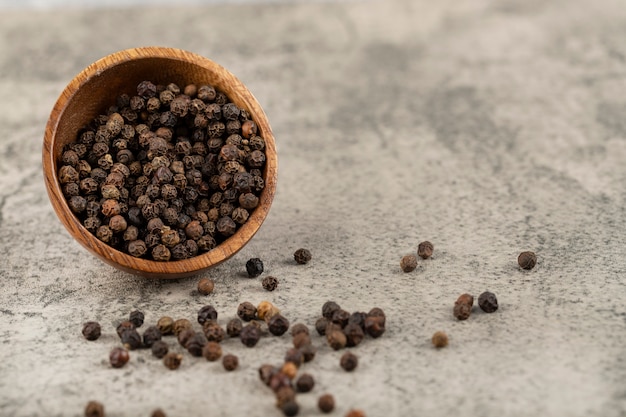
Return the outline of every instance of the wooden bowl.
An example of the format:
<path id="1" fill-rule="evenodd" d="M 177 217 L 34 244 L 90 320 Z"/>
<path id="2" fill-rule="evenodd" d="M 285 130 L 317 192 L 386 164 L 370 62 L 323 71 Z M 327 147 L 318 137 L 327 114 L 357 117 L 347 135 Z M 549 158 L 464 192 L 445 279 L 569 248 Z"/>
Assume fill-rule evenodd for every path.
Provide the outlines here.
<path id="1" fill-rule="evenodd" d="M 121 270 L 150 278 L 177 278 L 194 275 L 226 260 L 242 248 L 257 232 L 268 213 L 275 193 L 277 177 L 277 157 L 274 138 L 266 116 L 256 99 L 243 83 L 223 67 L 204 57 L 178 49 L 155 47 L 146 47 L 121 51 L 105 57 L 87 67 L 70 82 L 60 96 L 51 112 L 45 131 L 43 149 L 43 169 L 46 188 L 54 210 L 69 233 L 90 252 L 105 262 Z M 136 94 L 136 85 L 143 80 L 149 80 L 157 84 L 176 83 L 182 87 L 191 83 L 198 85 L 209 84 L 226 94 L 233 103 L 249 112 L 266 144 L 266 162 L 263 172 L 265 187 L 260 196 L 258 206 L 235 234 L 210 251 L 192 258 L 177 261 L 161 262 L 136 258 L 115 249 L 99 240 L 85 228 L 69 208 L 57 177 L 59 159 L 65 144 L 76 141 L 79 130 L 114 103 L 120 93 Z"/>

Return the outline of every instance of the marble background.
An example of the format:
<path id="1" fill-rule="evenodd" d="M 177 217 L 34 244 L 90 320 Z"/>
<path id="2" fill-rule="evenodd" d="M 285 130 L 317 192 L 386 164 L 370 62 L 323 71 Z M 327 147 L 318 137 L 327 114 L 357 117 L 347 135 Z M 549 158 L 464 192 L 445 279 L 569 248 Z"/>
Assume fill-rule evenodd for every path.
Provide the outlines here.
<path id="1" fill-rule="evenodd" d="M 351 311 L 382 307 L 387 313 L 387 332 L 378 340 L 368 339 L 354 350 L 362 362 L 351 375 L 338 368 L 339 356 L 317 335 L 318 358 L 303 368 L 318 380 L 313 393 L 300 396 L 301 416 L 316 416 L 315 400 L 324 391 L 335 394 L 338 417 L 351 408 L 362 408 L 368 416 L 626 416 L 626 186 L 626 9 L 620 0 L 488 0 L 460 1 L 391 0 L 354 2 L 193 5 L 105 9 L 1 10 L 0 20 L 0 416 L 80 416 L 88 399 L 104 402 L 108 416 L 147 416 L 159 406 L 170 416 L 280 416 L 270 391 L 257 379 L 257 369 L 263 362 L 280 363 L 290 338 L 264 337 L 253 350 L 232 339 L 224 342 L 224 350 L 240 356 L 240 370 L 227 374 L 220 365 L 186 355 L 181 368 L 171 373 L 147 351 L 133 352 L 125 369 L 110 369 L 107 352 L 118 344 L 113 327 L 135 309 L 145 311 L 147 324 L 164 315 L 194 319 L 197 310 L 207 303 L 216 306 L 222 324 L 235 315 L 239 302 L 270 300 L 292 321 L 313 325 L 325 300 L 333 299 Z M 67 83 L 88 64 L 119 49 L 150 45 L 178 47 L 209 57 L 235 73 L 257 97 L 273 126 L 279 153 L 278 190 L 269 216 L 258 234 L 239 254 L 204 275 L 216 280 L 215 294 L 205 298 L 194 292 L 199 277 L 172 281 L 149 280 L 122 273 L 98 261 L 71 239 L 54 214 L 44 188 L 41 165 L 43 131 L 52 106 Z M 450 310 L 461 292 L 479 294 L 487 289 L 497 294 L 501 308 L 493 315 L 476 311 L 468 321 L 457 322 Z M 399 270 L 399 259 L 424 239 L 435 243 L 435 255 L 408 275 Z M 264 259 L 267 273 L 280 279 L 279 289 L 271 294 L 261 289 L 260 279 L 245 279 L 244 264 L 250 256 Z M 96 320 L 103 324 L 103 337 L 88 343 L 80 334 L 83 321 Z M 535 250 L 539 259 L 536 269 L 523 273 L 515 263 L 522 250 Z M 442 329 L 450 336 L 450 346 L 438 352 L 430 346 L 430 335 Z M 307 266 L 295 265 L 291 254 L 299 247 L 309 247 L 315 259 Z"/>

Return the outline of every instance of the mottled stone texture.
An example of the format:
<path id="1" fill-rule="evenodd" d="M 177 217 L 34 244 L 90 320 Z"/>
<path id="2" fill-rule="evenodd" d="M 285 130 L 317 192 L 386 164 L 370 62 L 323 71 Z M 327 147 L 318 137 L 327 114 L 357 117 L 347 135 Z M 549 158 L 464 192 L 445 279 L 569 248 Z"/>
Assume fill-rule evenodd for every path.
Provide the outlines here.
<path id="1" fill-rule="evenodd" d="M 279 363 L 289 345 L 289 337 L 264 337 L 254 349 L 244 348 L 238 340 L 224 341 L 224 352 L 239 355 L 240 369 L 228 374 L 218 364 L 185 354 L 181 368 L 170 372 L 147 351 L 133 351 L 125 369 L 110 369 L 107 352 L 117 344 L 114 326 L 134 309 L 142 309 L 150 326 L 163 314 L 194 321 L 197 309 L 209 301 L 219 312 L 223 327 L 242 301 L 273 301 L 290 321 L 313 325 L 325 300 L 333 299 L 350 312 L 379 306 L 387 312 L 387 332 L 378 340 L 367 339 L 354 350 L 360 357 L 359 369 L 349 375 L 338 368 L 339 352 L 332 352 L 319 335 L 312 338 L 319 349 L 316 359 L 305 367 L 317 380 L 313 393 L 299 396 L 303 415 L 314 415 L 317 396 L 326 391 L 335 394 L 338 416 L 355 406 L 371 416 L 618 416 L 626 416 L 626 240 L 626 10 L 622 0 L 503 0 L 453 1 L 400 0 L 338 3 L 229 5 L 199 7 L 2 13 L 0 20 L 0 416 L 80 416 L 88 400 L 101 400 L 110 416 L 146 416 L 159 406 L 171 416 L 279 416 L 270 391 L 258 380 L 256 369 L 264 362 Z M 40 159 L 44 126 L 55 100 L 73 76 L 94 60 L 122 48 L 162 44 L 187 49 L 214 59 L 239 76 L 260 100 L 272 124 L 279 148 L 279 184 L 274 206 L 262 229 L 242 251 L 226 263 L 203 275 L 216 280 L 215 292 L 207 298 L 196 295 L 197 278 L 174 281 L 150 281 L 121 273 L 97 261 L 70 238 L 51 209 L 44 189 Z M 476 308 L 468 321 L 459 322 L 451 315 L 454 302 L 461 293 L 479 294 L 487 289 L 497 294 L 500 309 L 487 315 Z M 399 261 L 425 239 L 434 243 L 434 256 L 407 275 L 400 270 Z M 539 262 L 533 271 L 519 271 L 515 261 L 522 250 L 535 250 Z M 245 260 L 258 256 L 265 262 L 266 274 L 256 279 L 245 278 Z M 83 321 L 99 320 L 104 335 L 90 343 L 80 336 Z M 310 248 L 314 259 L 306 266 L 295 265 L 292 254 L 299 247 Z M 450 346 L 435 351 L 429 340 L 437 329 L 448 333 Z M 272 294 L 262 289 L 261 279 L 269 273 L 282 282 Z M 184 353 L 170 336 L 171 349 Z"/>

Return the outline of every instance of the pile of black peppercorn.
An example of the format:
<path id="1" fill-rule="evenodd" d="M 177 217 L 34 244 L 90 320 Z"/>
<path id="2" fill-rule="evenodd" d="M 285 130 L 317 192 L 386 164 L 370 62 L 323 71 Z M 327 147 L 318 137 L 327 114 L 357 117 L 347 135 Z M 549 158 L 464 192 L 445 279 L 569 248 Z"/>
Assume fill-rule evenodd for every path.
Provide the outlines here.
<path id="1" fill-rule="evenodd" d="M 187 85 L 182 92 L 176 84 L 158 85 L 143 80 L 137 87 L 136 95 L 121 94 L 106 113 L 98 116 L 78 134 L 77 141 L 66 145 L 59 160 L 58 178 L 69 207 L 85 227 L 100 240 L 133 256 L 161 261 L 185 259 L 210 250 L 235 233 L 259 204 L 259 196 L 265 185 L 262 173 L 266 160 L 264 139 L 257 134 L 257 127 L 247 111 L 238 107 L 223 93 L 208 85 Z"/>

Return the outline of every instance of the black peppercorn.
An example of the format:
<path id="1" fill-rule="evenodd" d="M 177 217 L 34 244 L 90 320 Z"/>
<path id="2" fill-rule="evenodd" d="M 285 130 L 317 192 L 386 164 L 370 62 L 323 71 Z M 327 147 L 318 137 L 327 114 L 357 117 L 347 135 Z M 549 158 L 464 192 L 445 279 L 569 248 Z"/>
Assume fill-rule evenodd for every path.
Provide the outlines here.
<path id="1" fill-rule="evenodd" d="M 291 336 L 294 337 L 302 333 L 308 335 L 310 334 L 309 329 L 304 323 L 295 323 L 291 328 Z"/>
<path id="2" fill-rule="evenodd" d="M 280 314 L 276 314 L 269 319 L 268 324 L 268 329 L 270 333 L 276 336 L 280 336 L 285 333 L 288 329 L 290 324 L 287 318 Z"/>
<path id="3" fill-rule="evenodd" d="M 105 416 L 104 407 L 100 402 L 94 401 L 89 401 L 86 406 L 85 409 L 85 417 L 103 417 Z"/>
<path id="4" fill-rule="evenodd" d="M 111 351 L 109 355 L 109 360 L 112 367 L 116 368 L 120 368 L 124 366 L 128 362 L 129 358 L 129 354 L 127 350 L 119 347 L 114 347 Z"/>
<path id="5" fill-rule="evenodd" d="M 152 346 L 155 342 L 161 340 L 162 335 L 161 332 L 157 326 L 150 326 L 144 331 L 143 338 L 143 345 L 148 348 Z"/>
<path id="6" fill-rule="evenodd" d="M 266 276 L 262 281 L 262 285 L 265 290 L 269 291 L 273 291 L 277 288 L 278 284 L 278 280 L 275 277 L 271 276 Z"/>
<path id="7" fill-rule="evenodd" d="M 353 347 L 359 345 L 365 336 L 363 329 L 358 324 L 354 323 L 350 323 L 342 330 L 346 336 L 346 346 Z"/>
<path id="8" fill-rule="evenodd" d="M 196 333 L 188 339 L 184 346 L 192 356 L 198 357 L 202 356 L 203 349 L 207 342 L 206 337 L 201 333 Z"/>
<path id="9" fill-rule="evenodd" d="M 459 320 L 464 320 L 468 319 L 471 313 L 472 308 L 474 299 L 470 294 L 462 294 L 455 303 L 453 311 L 454 316 Z"/>
<path id="10" fill-rule="evenodd" d="M 417 259 L 415 255 L 405 255 L 401 260 L 400 265 L 402 270 L 407 273 L 411 272 L 417 268 Z"/>
<path id="11" fill-rule="evenodd" d="M 527 270 L 533 269 L 535 267 L 537 259 L 535 253 L 531 251 L 526 251 L 519 254 L 518 259 L 518 263 L 521 268 Z"/>
<path id="12" fill-rule="evenodd" d="M 157 409 L 152 412 L 151 417 L 167 417 L 165 413 L 165 412 L 160 409 Z"/>
<path id="13" fill-rule="evenodd" d="M 101 333 L 101 327 L 99 323 L 93 321 L 89 321 L 84 324 L 82 331 L 83 336 L 90 341 L 96 340 L 100 337 Z"/>
<path id="14" fill-rule="evenodd" d="M 368 315 L 368 316 L 365 320 L 365 332 L 371 336 L 371 337 L 376 338 L 380 337 L 385 331 L 385 321 L 384 317 L 376 316 L 372 316 Z"/>
<path id="15" fill-rule="evenodd" d="M 202 325 L 203 324 L 208 320 L 216 320 L 218 316 L 218 314 L 214 307 L 210 305 L 205 305 L 207 306 L 204 306 L 198 311 L 197 318 L 198 323 Z"/>
<path id="16" fill-rule="evenodd" d="M 133 350 L 141 348 L 143 345 L 142 338 L 138 332 L 134 329 L 130 330 L 130 329 L 124 331 L 121 336 L 121 341 L 124 346 L 128 349 Z"/>
<path id="17" fill-rule="evenodd" d="M 165 366 L 166 367 L 171 370 L 174 370 L 180 367 L 182 360 L 182 355 L 172 352 L 166 354 L 163 358 L 163 362 Z"/>
<path id="18" fill-rule="evenodd" d="M 495 312 L 498 308 L 498 302 L 496 297 L 493 293 L 486 291 L 481 294 L 478 298 L 478 305 L 483 311 L 487 313 L 491 313 Z"/>
<path id="19" fill-rule="evenodd" d="M 351 352 L 347 352 L 342 355 L 342 356 L 340 360 L 340 366 L 345 370 L 349 372 L 353 371 L 358 365 L 358 357 L 352 353 Z"/>
<path id="20" fill-rule="evenodd" d="M 255 319 L 257 312 L 257 308 L 251 303 L 246 301 L 246 302 L 241 303 L 238 307 L 237 311 L 237 315 L 244 321 L 250 321 Z"/>
<path id="21" fill-rule="evenodd" d="M 190 328 L 182 330 L 180 333 L 179 332 L 176 336 L 179 343 L 182 347 L 186 347 L 188 341 L 194 336 L 196 332 L 191 328 Z"/>
<path id="22" fill-rule="evenodd" d="M 144 313 L 138 310 L 134 310 L 136 311 L 132 311 L 129 315 L 129 321 L 137 328 L 142 326 L 144 322 Z"/>
<path id="23" fill-rule="evenodd" d="M 308 392 L 312 390 L 315 384 L 315 382 L 313 376 L 307 373 L 304 373 L 300 375 L 300 376 L 296 381 L 296 387 L 298 391 L 299 392 L 304 393 Z"/>
<path id="24" fill-rule="evenodd" d="M 324 394 L 319 397 L 318 402 L 318 408 L 324 413 L 329 413 L 333 411 L 335 406 L 335 404 L 334 397 L 330 394 Z"/>
<path id="25" fill-rule="evenodd" d="M 238 357 L 232 354 L 227 354 L 223 356 L 222 361 L 223 366 L 226 371 L 234 371 L 238 366 L 239 362 Z"/>
<path id="26" fill-rule="evenodd" d="M 205 345 L 202 352 L 202 356 L 209 361 L 215 361 L 219 359 L 222 355 L 222 350 L 220 344 L 216 342 L 209 341 Z"/>
<path id="27" fill-rule="evenodd" d="M 296 348 L 289 348 L 285 354 L 284 361 L 287 362 L 291 362 L 295 364 L 298 368 L 304 361 L 303 352 Z"/>
<path id="28" fill-rule="evenodd" d="M 294 401 L 290 401 L 285 403 L 282 407 L 282 411 L 285 416 L 290 417 L 296 416 L 299 412 L 299 405 Z"/>
<path id="29" fill-rule="evenodd" d="M 134 330 L 135 326 L 132 322 L 128 321 L 123 321 L 116 327 L 116 331 L 119 337 L 121 338 L 123 333 L 127 330 Z"/>
<path id="30" fill-rule="evenodd" d="M 312 344 L 306 344 L 308 345 L 301 346 L 298 350 L 302 353 L 304 362 L 309 362 L 313 360 L 315 358 L 317 350 Z"/>
<path id="31" fill-rule="evenodd" d="M 341 309 L 337 309 L 333 314 L 331 318 L 331 322 L 332 322 L 339 325 L 343 328 L 347 325 L 350 317 L 350 313 L 345 310 Z"/>
<path id="32" fill-rule="evenodd" d="M 239 336 L 240 333 L 243 326 L 241 320 L 237 318 L 235 318 L 230 320 L 227 324 L 226 331 L 229 337 L 235 337 Z"/>
<path id="33" fill-rule="evenodd" d="M 241 341 L 245 346 L 250 347 L 254 347 L 258 342 L 260 338 L 260 330 L 255 325 L 250 324 L 243 327 L 241 331 L 239 336 Z"/>
<path id="34" fill-rule="evenodd" d="M 417 255 L 423 259 L 427 259 L 431 257 L 433 253 L 434 248 L 432 243 L 428 241 L 424 241 L 424 242 L 419 243 L 417 253 Z"/>
<path id="35" fill-rule="evenodd" d="M 331 320 L 333 316 L 334 312 L 340 309 L 340 307 L 336 302 L 332 301 L 327 301 L 322 307 L 322 316 L 328 320 Z"/>
<path id="36" fill-rule="evenodd" d="M 326 328 L 329 322 L 325 317 L 321 317 L 316 321 L 315 326 L 317 332 L 320 336 L 324 336 Z"/>
<path id="37" fill-rule="evenodd" d="M 172 330 L 175 336 L 178 336 L 182 331 L 187 330 L 192 328 L 192 325 L 190 321 L 186 319 L 179 319 L 175 321 L 174 321 Z"/>
<path id="38" fill-rule="evenodd" d="M 299 264 L 307 264 L 312 258 L 311 252 L 309 250 L 302 248 L 300 248 L 294 252 L 294 260 Z"/>
<path id="39" fill-rule="evenodd" d="M 151 351 L 153 355 L 157 358 L 162 359 L 168 352 L 169 348 L 166 342 L 162 341 L 163 340 L 158 340 L 153 343 L 151 347 Z"/>
<path id="40" fill-rule="evenodd" d="M 264 270 L 264 266 L 263 263 L 260 258 L 250 258 L 246 263 L 246 269 L 249 277 L 252 278 L 256 277 L 262 274 Z"/>

